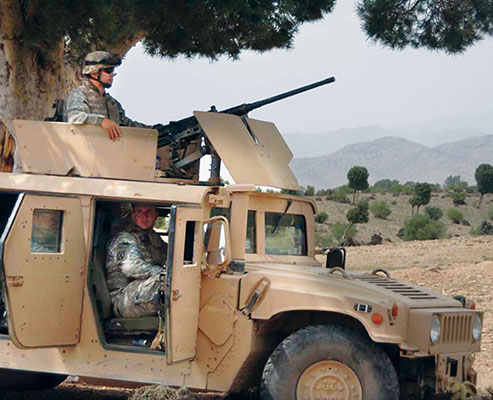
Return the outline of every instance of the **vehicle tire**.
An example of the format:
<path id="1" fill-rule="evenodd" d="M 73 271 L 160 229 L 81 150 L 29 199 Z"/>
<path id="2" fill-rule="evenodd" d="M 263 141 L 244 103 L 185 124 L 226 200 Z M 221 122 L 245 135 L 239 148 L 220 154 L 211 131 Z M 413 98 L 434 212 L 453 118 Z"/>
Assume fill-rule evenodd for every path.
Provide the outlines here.
<path id="1" fill-rule="evenodd" d="M 4 390 L 33 390 L 50 389 L 55 387 L 62 383 L 67 377 L 67 375 L 49 373 L 28 371 L 8 369 L 0 369 L 0 388 Z"/>
<path id="2" fill-rule="evenodd" d="M 324 325 L 322 326 L 312 326 L 296 331 L 281 342 L 271 355 L 264 368 L 260 388 L 260 400 L 311 400 L 322 399 L 399 400 L 399 385 L 397 375 L 393 365 L 386 353 L 371 341 L 362 333 L 346 327 L 335 325 Z"/>

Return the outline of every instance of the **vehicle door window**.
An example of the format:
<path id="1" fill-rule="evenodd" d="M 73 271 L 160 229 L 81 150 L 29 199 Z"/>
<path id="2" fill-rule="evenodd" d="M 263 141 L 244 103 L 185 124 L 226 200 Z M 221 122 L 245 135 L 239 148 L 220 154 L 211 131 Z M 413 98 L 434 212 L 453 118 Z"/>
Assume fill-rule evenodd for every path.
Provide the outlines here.
<path id="1" fill-rule="evenodd" d="M 63 215 L 63 211 L 59 210 L 38 209 L 34 209 L 33 214 L 31 245 L 30 249 L 32 253 L 61 253 Z"/>

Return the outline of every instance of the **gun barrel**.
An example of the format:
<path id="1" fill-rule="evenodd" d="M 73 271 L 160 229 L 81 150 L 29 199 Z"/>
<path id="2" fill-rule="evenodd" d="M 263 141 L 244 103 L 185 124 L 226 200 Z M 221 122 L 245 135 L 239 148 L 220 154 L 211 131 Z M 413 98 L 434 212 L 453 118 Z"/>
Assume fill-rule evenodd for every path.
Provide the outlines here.
<path id="1" fill-rule="evenodd" d="M 320 81 L 304 86 L 261 100 L 251 103 L 247 103 L 236 106 L 220 111 L 221 113 L 225 113 L 243 116 L 253 110 L 261 107 L 284 99 L 321 86 L 335 82 L 334 76 Z M 169 144 L 176 138 L 174 136 L 180 132 L 194 126 L 197 122 L 194 116 L 191 116 L 179 121 L 171 122 L 167 125 L 160 128 L 158 138 L 158 148 Z"/>
<path id="2" fill-rule="evenodd" d="M 247 114 L 249 112 L 253 110 L 264 106 L 284 99 L 304 92 L 325 85 L 335 82 L 335 77 L 330 77 L 323 80 L 288 91 L 268 98 L 251 103 L 244 104 L 230 108 L 221 111 L 219 112 L 225 113 L 229 113 L 239 115 Z"/>

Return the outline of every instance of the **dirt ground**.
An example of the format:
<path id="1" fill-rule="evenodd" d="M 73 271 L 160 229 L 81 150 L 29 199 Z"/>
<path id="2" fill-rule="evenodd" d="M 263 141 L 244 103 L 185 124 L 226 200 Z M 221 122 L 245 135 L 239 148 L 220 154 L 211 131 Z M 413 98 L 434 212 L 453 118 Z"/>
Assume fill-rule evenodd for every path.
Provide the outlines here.
<path id="1" fill-rule="evenodd" d="M 463 236 L 440 240 L 384 243 L 383 245 L 351 247 L 347 249 L 347 270 L 370 271 L 377 267 L 384 268 L 391 272 L 392 277 L 428 287 L 447 295 L 461 294 L 476 301 L 477 308 L 485 311 L 482 345 L 482 352 L 476 356 L 475 367 L 478 372 L 478 387 L 484 395 L 488 387 L 493 387 L 493 292 L 492 288 L 493 276 L 493 236 Z M 55 390 L 21 393 L 3 393 L 1 398 L 7 400 L 128 400 L 132 395 L 135 389 L 121 389 L 98 387 L 76 384 L 63 384 Z M 200 396 L 201 400 L 217 400 L 221 397 L 210 394 Z"/>

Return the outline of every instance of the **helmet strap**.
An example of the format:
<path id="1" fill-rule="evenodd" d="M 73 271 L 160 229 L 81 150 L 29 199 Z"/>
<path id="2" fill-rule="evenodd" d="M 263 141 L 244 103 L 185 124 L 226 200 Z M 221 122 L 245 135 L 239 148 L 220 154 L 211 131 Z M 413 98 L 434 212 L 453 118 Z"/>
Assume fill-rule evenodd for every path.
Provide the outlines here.
<path id="1" fill-rule="evenodd" d="M 89 74 L 90 78 L 88 78 L 96 81 L 100 83 L 105 89 L 109 88 L 113 85 L 112 84 L 104 82 L 101 81 L 101 79 L 102 71 L 100 70 L 99 69 L 97 78 L 94 77 L 90 75 Z"/>

